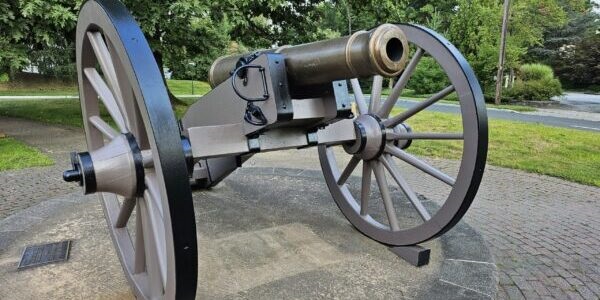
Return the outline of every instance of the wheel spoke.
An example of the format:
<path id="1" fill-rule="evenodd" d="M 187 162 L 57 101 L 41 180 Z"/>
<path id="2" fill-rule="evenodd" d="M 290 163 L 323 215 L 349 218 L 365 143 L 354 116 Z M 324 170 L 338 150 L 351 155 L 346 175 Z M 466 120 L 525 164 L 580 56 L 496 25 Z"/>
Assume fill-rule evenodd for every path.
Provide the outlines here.
<path id="1" fill-rule="evenodd" d="M 354 170 L 360 161 L 360 158 L 356 156 L 353 156 L 348 164 L 345 169 L 344 169 L 337 182 L 338 185 L 343 185 L 347 180 Z"/>
<path id="2" fill-rule="evenodd" d="M 413 140 L 417 139 L 432 140 L 463 140 L 463 133 L 422 133 L 412 132 L 402 133 L 390 132 L 386 132 L 386 140 Z"/>
<path id="3" fill-rule="evenodd" d="M 111 56 L 113 58 L 115 73 L 116 71 L 116 80 L 120 89 L 120 93 L 116 97 L 117 102 L 125 113 L 124 115 L 124 119 L 131 133 L 135 136 L 139 146 L 141 149 L 145 149 L 149 147 L 147 141 L 146 133 L 133 91 L 127 75 L 126 69 L 121 62 L 113 44 L 109 41 L 106 42 Z"/>
<path id="4" fill-rule="evenodd" d="M 166 280 L 166 259 L 164 233 L 164 226 L 153 212 L 155 209 L 150 201 L 148 201 L 147 192 L 144 193 L 145 198 L 138 203 L 144 216 L 142 224 L 144 228 L 144 232 L 149 234 L 144 236 L 144 249 L 146 252 L 146 269 L 150 283 L 151 295 L 157 295 L 162 294 Z"/>
<path id="5" fill-rule="evenodd" d="M 455 179 L 451 177 L 430 165 L 416 157 L 394 146 L 386 145 L 385 151 L 406 162 L 410 164 L 420 170 L 436 178 L 450 186 L 454 186 L 455 182 Z"/>
<path id="6" fill-rule="evenodd" d="M 104 135 L 109 139 L 114 139 L 120 134 L 98 116 L 92 116 L 89 118 L 89 122 Z"/>
<path id="7" fill-rule="evenodd" d="M 108 81 L 108 83 L 114 93 L 116 98 L 121 98 L 121 91 L 113 61 L 111 55 L 107 46 L 100 32 L 86 32 L 89 39 L 99 64 L 104 74 Z M 123 110 L 123 105 L 119 107 Z"/>
<path id="8" fill-rule="evenodd" d="M 452 84 L 441 91 L 435 94 L 428 99 L 419 103 L 407 110 L 393 117 L 388 119 L 383 122 L 384 126 L 389 127 L 393 127 L 401 123 L 412 116 L 425 109 L 436 102 L 442 99 L 456 90 Z"/>
<path id="9" fill-rule="evenodd" d="M 393 88 L 390 94 L 385 101 L 382 107 L 379 109 L 378 114 L 380 117 L 385 118 L 389 115 L 392 109 L 398 100 L 402 92 L 424 53 L 424 52 L 421 48 L 417 48 L 417 49 L 407 66 L 401 75 L 398 81 Z"/>
<path id="10" fill-rule="evenodd" d="M 356 104 L 359 111 L 359 114 L 367 114 L 368 112 L 367 104 L 366 104 L 364 95 L 360 86 L 358 79 L 354 78 L 350 80 L 355 99 Z"/>
<path id="11" fill-rule="evenodd" d="M 427 210 L 422 204 L 415 193 L 410 187 L 408 183 L 401 175 L 399 169 L 391 159 L 390 159 L 383 156 L 379 158 L 383 164 L 390 173 L 398 185 L 413 205 L 423 220 L 427 221 L 431 219 L 431 217 Z"/>
<path id="12" fill-rule="evenodd" d="M 142 159 L 142 163 L 144 168 L 152 168 L 154 167 L 154 163 L 153 159 L 152 152 L 151 150 L 141 150 Z"/>
<path id="13" fill-rule="evenodd" d="M 392 231 L 396 231 L 400 230 L 396 214 L 390 194 L 384 171 L 382 166 L 379 161 L 373 161 L 371 167 L 373 168 L 374 172 L 380 191 L 389 222 Z"/>
<path id="14" fill-rule="evenodd" d="M 136 221 L 135 250 L 134 248 L 135 253 L 134 274 L 142 273 L 146 271 L 146 262 L 144 235 L 143 227 L 142 223 L 144 218 L 141 211 L 140 205 L 136 205 Z M 139 198 L 135 201 L 139 204 L 140 200 Z"/>
<path id="15" fill-rule="evenodd" d="M 125 198 L 122 205 L 121 206 L 117 220 L 115 223 L 115 227 L 118 228 L 122 228 L 126 226 L 129 219 L 136 205 L 137 199 L 135 198 Z"/>
<path id="16" fill-rule="evenodd" d="M 85 68 L 84 73 L 102 101 L 113 119 L 123 134 L 124 133 L 128 132 L 121 110 L 117 104 L 115 99 L 113 95 L 105 82 L 95 68 Z"/>
<path id="17" fill-rule="evenodd" d="M 362 180 L 361 191 L 361 209 L 360 214 L 365 217 L 368 213 L 368 204 L 370 196 L 371 186 L 371 175 L 372 171 L 370 166 L 368 162 L 364 161 L 363 162 Z"/>
<path id="18" fill-rule="evenodd" d="M 145 184 L 147 189 L 148 195 L 151 199 L 151 201 L 153 201 L 155 207 L 157 208 L 161 218 L 162 219 L 164 215 L 163 212 L 162 204 L 160 202 L 161 197 L 160 196 L 160 191 L 158 187 L 157 179 L 155 174 L 151 172 L 147 172 L 145 176 Z"/>
<path id="19" fill-rule="evenodd" d="M 375 113 L 378 111 L 380 104 L 381 98 L 381 94 L 383 81 L 383 77 L 379 75 L 375 75 L 373 79 L 373 83 L 371 92 L 371 96 L 369 109 L 369 113 Z"/>

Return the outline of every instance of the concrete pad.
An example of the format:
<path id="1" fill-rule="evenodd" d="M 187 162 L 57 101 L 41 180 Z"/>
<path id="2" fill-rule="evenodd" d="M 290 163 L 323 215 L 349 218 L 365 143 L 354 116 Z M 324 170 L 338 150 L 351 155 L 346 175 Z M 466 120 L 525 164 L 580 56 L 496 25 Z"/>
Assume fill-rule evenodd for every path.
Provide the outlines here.
<path id="1" fill-rule="evenodd" d="M 198 299 L 305 299 L 326 298 L 353 299 L 399 299 L 403 298 L 434 299 L 493 298 L 496 292 L 497 273 L 490 254 L 478 232 L 463 222 L 442 238 L 423 244 L 431 249 L 431 264 L 420 268 L 413 267 L 396 256 L 384 246 L 367 238 L 354 229 L 340 213 L 330 195 L 320 172 L 299 169 L 261 168 L 241 168 L 214 189 L 194 192 L 199 249 L 199 274 Z M 43 202 L 0 222 L 0 299 L 71 299 L 75 298 L 128 299 L 132 297 L 109 237 L 100 204 L 96 198 L 71 194 Z M 66 239 L 74 240 L 68 262 L 17 271 L 17 266 L 22 250 L 28 245 L 59 241 Z"/>

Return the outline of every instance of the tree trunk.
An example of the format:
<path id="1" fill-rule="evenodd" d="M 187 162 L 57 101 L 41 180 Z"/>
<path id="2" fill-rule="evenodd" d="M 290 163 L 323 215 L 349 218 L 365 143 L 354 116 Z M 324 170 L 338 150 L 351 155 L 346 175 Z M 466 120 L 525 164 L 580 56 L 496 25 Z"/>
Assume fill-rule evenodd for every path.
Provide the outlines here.
<path id="1" fill-rule="evenodd" d="M 153 54 L 158 65 L 163 81 L 168 93 L 169 99 L 172 105 L 186 105 L 186 103 L 175 96 L 170 90 L 167 84 L 167 82 L 164 74 L 164 70 L 163 57 L 161 52 L 157 51 L 153 51 Z"/>

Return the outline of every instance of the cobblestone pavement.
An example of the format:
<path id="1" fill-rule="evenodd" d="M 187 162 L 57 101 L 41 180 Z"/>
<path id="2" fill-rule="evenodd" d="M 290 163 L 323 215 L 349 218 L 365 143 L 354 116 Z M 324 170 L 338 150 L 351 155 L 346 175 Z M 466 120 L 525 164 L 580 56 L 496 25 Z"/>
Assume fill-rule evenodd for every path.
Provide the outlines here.
<path id="1" fill-rule="evenodd" d="M 569 299 L 600 299 L 600 188 L 578 184 L 551 177 L 488 165 L 478 194 L 464 220 L 482 233 L 491 250 L 499 270 L 498 299 L 538 299 L 542 298 Z M 295 154 L 292 162 L 289 153 L 276 152 L 262 158 L 259 154 L 247 163 L 258 165 L 304 168 L 319 168 L 315 153 Z M 401 164 L 407 179 L 415 191 L 432 199 L 447 195 L 448 188 L 407 165 Z M 428 160 L 434 165 L 449 175 L 456 174 L 457 163 L 445 160 Z M 353 175 L 359 175 L 360 167 Z"/>
<path id="2" fill-rule="evenodd" d="M 500 274 L 498 298 L 519 299 L 555 298 L 560 299 L 600 299 L 600 188 L 582 185 L 550 177 L 497 167 L 488 166 L 479 192 L 465 220 L 474 227 L 480 229 L 494 255 Z M 66 166 L 66 155 L 74 145 L 81 147 L 84 140 L 80 133 L 71 129 L 52 127 L 30 122 L 1 119 L 0 126 L 4 132 L 47 151 L 52 151 L 51 155 L 59 159 L 57 167 L 32 169 L 10 172 L 0 172 L 0 199 L 13 199 L 5 202 L 15 207 L 12 211 L 29 206 L 50 197 L 49 193 L 66 193 L 77 188 L 60 183 L 60 173 Z M 252 166 L 266 166 L 319 169 L 317 156 L 314 148 L 301 151 L 260 154 L 246 163 Z M 433 198 L 446 192 L 444 185 L 426 179 L 409 167 L 402 165 L 408 179 L 417 192 Z M 430 161 L 444 171 L 452 175 L 456 170 L 456 162 L 440 160 Z M 28 183 L 20 183 L 19 173 L 34 178 Z M 0 218 L 6 214 L 3 200 Z M 20 189 L 32 187 L 24 192 Z"/>
<path id="3" fill-rule="evenodd" d="M 600 299 L 600 188 L 581 185 L 546 176 L 542 176 L 493 167 L 489 167 L 476 201 L 467 215 L 466 221 L 476 228 L 480 229 L 489 244 L 499 269 L 500 285 L 498 294 L 501 298 L 520 299 L 524 297 L 531 299 L 551 297 L 559 299 Z"/>
<path id="4" fill-rule="evenodd" d="M 64 184 L 62 180 L 62 172 L 70 166 L 69 159 L 69 152 L 76 150 L 84 150 L 84 137 L 82 131 L 65 127 L 50 126 L 36 122 L 2 117 L 0 121 L 0 127 L 1 131 L 41 150 L 55 161 L 54 166 L 33 168 L 0 172 L 0 219 L 52 197 L 68 193 L 76 190 L 77 186 Z"/>

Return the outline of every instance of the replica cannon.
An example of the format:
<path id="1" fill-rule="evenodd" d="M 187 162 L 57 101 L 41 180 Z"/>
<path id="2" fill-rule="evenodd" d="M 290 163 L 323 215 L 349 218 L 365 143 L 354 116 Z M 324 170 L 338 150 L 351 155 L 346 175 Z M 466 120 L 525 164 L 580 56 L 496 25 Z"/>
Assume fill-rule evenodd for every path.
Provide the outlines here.
<path id="1" fill-rule="evenodd" d="M 64 180 L 79 183 L 86 194 L 97 193 L 103 206 L 111 237 L 132 290 L 140 298 L 190 298 L 195 296 L 198 270 L 195 220 L 191 186 L 205 188 L 215 185 L 257 152 L 317 147 L 325 181 L 337 206 L 352 225 L 366 236 L 389 247 L 411 247 L 439 236 L 454 226 L 467 211 L 478 189 L 485 165 L 487 149 L 487 118 L 481 89 L 471 68 L 455 47 L 437 33 L 420 26 L 408 24 L 386 24 L 341 38 L 216 59 L 208 76 L 213 89 L 190 107 L 181 120 L 176 120 L 162 76 L 143 33 L 125 7 L 116 0 L 89 0 L 82 6 L 77 27 L 76 53 L 80 98 L 88 151 L 71 155 L 72 168 L 63 174 Z M 437 62 L 448 78 L 449 85 L 422 102 L 415 102 L 405 110 L 393 110 L 422 57 Z M 458 98 L 461 119 L 455 132 L 419 131 L 411 129 L 409 120 L 451 93 Z M 448 175 L 406 150 L 419 139 L 437 143 L 457 140 L 462 150 L 456 176 Z M 445 185 L 448 191 L 436 211 L 431 211 L 413 189 L 395 161 L 402 161 Z M 404 225 L 398 219 L 392 193 L 388 184 L 390 177 L 421 219 L 415 225 Z M 393 77 L 398 80 L 382 102 L 383 77 Z M 369 98 L 364 96 L 358 78 L 373 77 Z M 348 179 L 360 163 L 363 176 L 352 176 L 357 184 L 351 189 Z M 385 213 L 377 216 L 371 213 L 372 205 L 380 205 Z M 372 187 L 379 190 L 380 200 L 374 203 Z M 342 169 L 337 163 L 350 160 Z M 108 112 L 110 120 L 100 113 L 104 110 Z M 352 98 L 357 112 L 352 111 Z"/>

